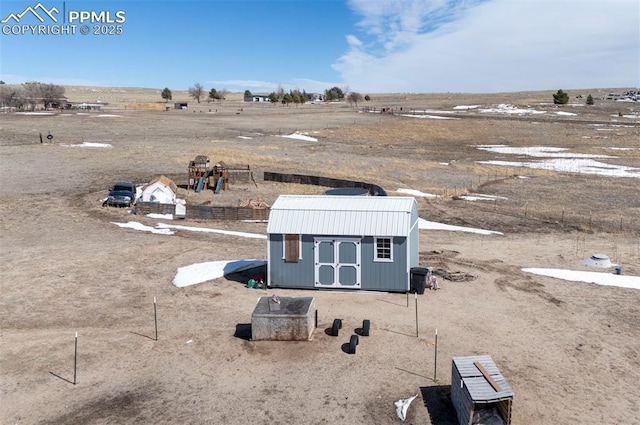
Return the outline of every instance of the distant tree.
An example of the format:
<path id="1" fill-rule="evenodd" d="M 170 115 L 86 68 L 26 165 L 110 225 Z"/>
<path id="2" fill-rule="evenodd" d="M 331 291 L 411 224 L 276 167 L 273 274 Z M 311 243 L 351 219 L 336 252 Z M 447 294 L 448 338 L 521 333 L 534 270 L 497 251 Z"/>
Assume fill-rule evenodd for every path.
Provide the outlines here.
<path id="1" fill-rule="evenodd" d="M 165 101 L 166 104 L 169 100 L 172 100 L 172 91 L 167 87 L 166 87 L 162 90 L 161 95 L 161 96 Z"/>
<path id="2" fill-rule="evenodd" d="M 280 85 L 279 85 L 276 91 L 277 99 L 279 101 L 283 100 L 285 93 L 285 92 L 284 88 Z"/>
<path id="3" fill-rule="evenodd" d="M 52 103 L 61 101 L 64 97 L 65 89 L 63 86 L 52 84 L 40 84 L 39 93 L 45 108 L 51 108 Z"/>
<path id="4" fill-rule="evenodd" d="M 366 96 L 365 94 L 364 100 L 367 101 L 367 102 L 371 100 L 370 96 L 367 94 Z"/>
<path id="5" fill-rule="evenodd" d="M 227 95 L 229 94 L 229 90 L 225 89 L 222 89 L 218 91 L 218 98 L 219 102 L 221 102 L 226 99 Z"/>
<path id="6" fill-rule="evenodd" d="M 278 102 L 278 94 L 277 96 L 276 92 L 271 92 L 268 96 L 269 99 L 271 103 L 275 103 L 274 104 Z"/>
<path id="7" fill-rule="evenodd" d="M 345 96 L 343 90 L 337 87 L 333 87 L 333 88 L 325 90 L 325 100 L 328 101 L 336 101 L 343 100 Z"/>
<path id="8" fill-rule="evenodd" d="M 306 101 L 306 95 L 298 89 L 296 89 L 289 92 L 290 96 L 292 100 L 296 105 L 300 104 L 304 104 Z"/>
<path id="9" fill-rule="evenodd" d="M 355 92 L 351 92 L 347 97 L 347 101 L 348 100 L 350 104 L 355 104 L 356 108 L 359 101 L 360 103 L 363 99 L 363 96 L 359 93 Z"/>
<path id="10" fill-rule="evenodd" d="M 594 105 L 594 100 L 592 96 L 592 95 L 589 94 L 587 97 L 586 102 L 587 105 Z"/>
<path id="11" fill-rule="evenodd" d="M 216 89 L 214 88 L 212 88 L 209 92 L 208 96 L 209 100 L 210 101 L 217 100 L 219 97 L 219 95 Z"/>
<path id="12" fill-rule="evenodd" d="M 0 80 L 0 85 L 4 85 L 6 83 L 4 81 Z"/>
<path id="13" fill-rule="evenodd" d="M 569 99 L 569 95 L 563 91 L 564 90 L 559 89 L 556 94 L 553 94 L 554 104 L 561 104 L 563 105 L 568 103 Z"/>
<path id="14" fill-rule="evenodd" d="M 282 100 L 282 104 L 285 105 L 292 102 L 293 100 L 293 99 L 290 93 L 285 93 L 283 96 Z"/>
<path id="15" fill-rule="evenodd" d="M 200 83 L 196 83 L 196 84 L 188 89 L 189 96 L 192 97 L 199 103 L 204 94 L 204 88 Z"/>
<path id="16" fill-rule="evenodd" d="M 20 109 L 24 108 L 25 102 L 25 94 L 24 87 L 20 85 L 3 85 L 0 88 L 0 105 L 14 107 Z"/>
<path id="17" fill-rule="evenodd" d="M 34 110 L 37 103 L 39 103 L 41 95 L 40 90 L 40 82 L 27 82 L 23 84 L 25 100 L 25 104 L 29 105 L 29 109 Z"/>
<path id="18" fill-rule="evenodd" d="M 250 90 L 245 90 L 244 95 L 244 97 L 252 97 L 252 94 Z"/>

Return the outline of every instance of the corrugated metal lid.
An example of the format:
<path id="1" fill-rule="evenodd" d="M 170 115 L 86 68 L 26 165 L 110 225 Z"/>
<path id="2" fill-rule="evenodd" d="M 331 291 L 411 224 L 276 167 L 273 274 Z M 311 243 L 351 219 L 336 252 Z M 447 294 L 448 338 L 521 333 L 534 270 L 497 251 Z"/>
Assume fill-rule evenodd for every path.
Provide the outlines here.
<path id="1" fill-rule="evenodd" d="M 481 356 L 453 357 L 453 363 L 461 377 L 464 384 L 467 388 L 472 400 L 476 402 L 488 402 L 513 397 L 514 393 L 504 377 L 502 375 L 490 356 L 485 355 Z M 498 384 L 502 391 L 496 391 L 485 378 L 480 371 L 473 363 L 477 361 L 482 365 L 494 381 Z M 452 383 L 452 385 L 459 385 L 459 383 Z"/>
<path id="2" fill-rule="evenodd" d="M 383 196 L 375 197 L 353 196 L 289 195 L 281 195 L 271 207 L 267 233 L 328 235 L 407 236 L 413 224 L 411 220 L 413 210 L 417 208 L 416 200 L 411 197 L 389 197 Z"/>

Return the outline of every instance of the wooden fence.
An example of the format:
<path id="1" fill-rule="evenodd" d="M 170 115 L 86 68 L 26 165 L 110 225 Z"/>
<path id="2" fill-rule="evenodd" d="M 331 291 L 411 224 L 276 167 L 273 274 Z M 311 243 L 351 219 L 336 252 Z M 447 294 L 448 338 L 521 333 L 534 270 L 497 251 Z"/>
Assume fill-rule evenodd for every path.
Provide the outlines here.
<path id="1" fill-rule="evenodd" d="M 265 208 L 237 207 L 225 206 L 227 207 L 200 205 L 187 205 L 185 218 L 197 220 L 257 220 L 264 221 L 268 220 L 270 208 Z M 175 205 L 143 202 L 136 203 L 136 213 L 140 215 L 155 214 L 175 214 Z"/>
<path id="2" fill-rule="evenodd" d="M 288 174 L 264 171 L 264 181 L 273 181 L 287 183 L 292 183 L 312 185 L 322 186 L 332 188 L 355 188 L 366 189 L 371 196 L 386 196 L 387 194 L 383 188 L 374 184 L 348 180 L 338 179 L 326 177 L 306 175 L 296 174 Z"/>

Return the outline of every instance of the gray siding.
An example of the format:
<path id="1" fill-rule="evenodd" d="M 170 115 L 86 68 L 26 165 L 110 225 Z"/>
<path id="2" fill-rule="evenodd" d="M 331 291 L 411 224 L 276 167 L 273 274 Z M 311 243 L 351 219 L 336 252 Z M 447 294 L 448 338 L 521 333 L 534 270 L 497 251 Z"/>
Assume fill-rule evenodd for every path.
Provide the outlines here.
<path id="1" fill-rule="evenodd" d="M 308 235 L 303 235 L 301 240 L 302 254 L 302 258 L 297 262 L 286 262 L 283 258 L 283 246 L 284 244 L 283 235 L 279 234 L 270 234 L 268 246 L 270 259 L 269 266 L 269 285 L 274 287 L 295 288 L 314 288 L 314 266 L 313 237 Z"/>
<path id="2" fill-rule="evenodd" d="M 407 265 L 407 238 L 401 237 L 394 237 L 392 246 L 393 248 L 393 262 L 378 262 L 374 261 L 375 249 L 375 242 L 374 237 L 365 237 L 362 241 L 361 262 L 362 290 L 370 290 L 406 292 L 409 288 L 409 275 Z"/>
<path id="3" fill-rule="evenodd" d="M 361 290 L 404 292 L 409 289 L 409 267 L 407 263 L 407 246 L 410 242 L 404 237 L 393 237 L 393 262 L 374 262 L 375 246 L 374 237 L 368 236 L 361 241 Z M 283 234 L 270 234 L 268 246 L 269 252 L 269 285 L 273 287 L 309 289 L 315 288 L 314 281 L 314 235 L 303 235 L 301 239 L 302 257 L 298 262 L 285 262 L 283 258 Z M 344 238 L 344 236 L 333 236 L 337 238 Z"/>

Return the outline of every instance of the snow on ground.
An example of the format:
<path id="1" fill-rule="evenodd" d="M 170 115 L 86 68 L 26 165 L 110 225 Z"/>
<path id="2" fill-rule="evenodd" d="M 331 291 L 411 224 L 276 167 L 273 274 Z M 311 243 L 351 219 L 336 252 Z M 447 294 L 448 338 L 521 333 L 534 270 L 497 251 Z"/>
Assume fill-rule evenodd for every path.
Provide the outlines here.
<path id="1" fill-rule="evenodd" d="M 524 167 L 536 169 L 550 170 L 560 172 L 567 172 L 598 175 L 612 177 L 619 177 L 640 178 L 640 168 L 636 168 L 605 163 L 588 159 L 552 159 L 544 161 L 533 162 L 499 161 L 500 160 L 488 161 L 479 161 L 479 163 L 493 165 L 515 167 Z"/>
<path id="2" fill-rule="evenodd" d="M 236 136 L 241 139 L 251 140 L 253 138 L 246 136 Z"/>
<path id="3" fill-rule="evenodd" d="M 89 142 L 84 142 L 80 144 L 62 144 L 59 146 L 72 147 L 81 147 L 100 148 L 109 148 L 114 147 L 110 144 L 105 143 Z"/>
<path id="4" fill-rule="evenodd" d="M 417 190 L 400 188 L 395 191 L 398 193 L 410 194 L 411 195 L 420 197 L 435 198 L 437 195 L 426 193 Z"/>
<path id="5" fill-rule="evenodd" d="M 547 276 L 559 279 L 580 282 L 594 283 L 599 285 L 610 286 L 615 286 L 634 289 L 640 289 L 640 277 L 636 276 L 618 275 L 611 273 L 581 271 L 577 271 L 561 269 L 533 268 L 523 268 L 522 271 L 529 273 Z"/>
<path id="6" fill-rule="evenodd" d="M 459 105 L 452 108 L 455 110 L 467 110 L 479 108 L 482 105 Z"/>
<path id="7" fill-rule="evenodd" d="M 318 140 L 315 138 L 300 134 L 296 133 L 293 133 L 293 134 L 282 136 L 281 137 L 289 138 L 307 141 L 317 142 Z"/>
<path id="8" fill-rule="evenodd" d="M 187 226 L 167 224 L 163 223 L 158 223 L 156 227 L 158 229 L 173 229 L 209 233 L 213 233 L 230 235 L 244 237 L 249 238 L 266 239 L 266 235 L 234 231 L 222 230 L 210 228 L 191 227 Z"/>
<path id="9" fill-rule="evenodd" d="M 566 152 L 568 148 L 538 146 L 526 147 L 514 147 L 503 145 L 475 145 L 478 149 L 490 152 L 505 154 L 525 155 L 527 156 L 549 158 L 616 158 L 615 156 L 591 154 L 586 154 Z"/>
<path id="10" fill-rule="evenodd" d="M 55 113 L 53 112 L 17 112 L 16 115 L 20 115 L 37 116 L 46 116 L 55 115 Z"/>
<path id="11" fill-rule="evenodd" d="M 561 111 L 555 112 L 556 115 L 571 116 L 575 116 L 578 114 L 574 113 Z"/>
<path id="12" fill-rule="evenodd" d="M 469 201 L 487 201 L 502 200 L 506 200 L 509 198 L 499 196 L 483 194 L 470 193 L 468 194 L 459 196 L 460 199 L 463 199 Z"/>
<path id="13" fill-rule="evenodd" d="M 145 216 L 152 218 L 159 219 L 173 220 L 173 214 L 164 214 L 150 213 Z"/>
<path id="14" fill-rule="evenodd" d="M 145 231 L 157 234 L 168 235 L 173 235 L 174 232 L 167 228 L 155 228 L 148 226 L 142 224 L 138 222 L 129 221 L 128 223 L 121 223 L 111 222 L 119 227 L 126 228 L 130 228 L 136 230 Z"/>
<path id="15" fill-rule="evenodd" d="M 629 177 L 640 178 L 640 168 L 606 163 L 594 160 L 594 158 L 600 159 L 617 158 L 616 156 L 565 152 L 567 148 L 537 146 L 531 147 L 513 147 L 502 145 L 476 145 L 478 149 L 501 154 L 525 155 L 540 158 L 552 158 L 541 161 L 505 161 L 501 160 L 479 161 L 477 163 L 492 165 L 516 167 L 523 167 L 561 172 L 567 172 L 599 175 L 613 177 Z"/>
<path id="16" fill-rule="evenodd" d="M 508 104 L 500 104 L 495 108 L 481 109 L 480 112 L 485 113 L 515 114 L 525 115 L 528 114 L 544 114 L 546 111 L 540 111 L 530 108 L 519 108 L 515 106 Z"/>
<path id="17" fill-rule="evenodd" d="M 266 264 L 266 260 L 259 260 L 254 259 L 250 260 L 216 261 L 211 262 L 198 263 L 179 268 L 174 278 L 173 283 L 176 287 L 184 287 L 222 277 L 229 274 L 253 268 L 262 266 Z"/>
<path id="18" fill-rule="evenodd" d="M 94 115 L 94 117 L 99 118 L 105 118 L 118 117 L 122 117 L 121 115 L 107 114 L 100 114 L 98 115 Z"/>
<path id="19" fill-rule="evenodd" d="M 450 225 L 434 222 L 429 221 L 419 218 L 419 222 L 418 225 L 420 230 L 435 230 L 456 231 L 481 234 L 484 235 L 490 235 L 494 234 L 499 235 L 503 235 L 502 232 L 493 231 L 481 229 L 458 226 Z"/>
<path id="20" fill-rule="evenodd" d="M 194 264 L 179 268 L 172 283 L 177 287 L 184 287 L 212 280 L 233 273 L 265 265 L 265 260 L 252 259 L 248 260 L 217 261 Z M 524 272 L 547 276 L 571 281 L 586 282 L 609 286 L 616 286 L 635 289 L 640 289 L 640 277 L 635 276 L 617 275 L 610 273 L 579 271 L 560 269 L 532 268 L 522 268 Z M 112 223 L 120 227 L 166 235 L 174 235 L 173 229 L 224 234 L 254 238 L 266 239 L 265 235 L 214 229 L 165 224 L 159 223 L 155 228 L 131 221 L 127 223 Z M 502 235 L 502 232 L 451 225 L 429 221 L 419 218 L 419 230 L 437 230 L 466 232 L 487 235 Z M 430 195 L 415 190 L 407 189 L 398 189 L 398 192 L 421 196 Z M 487 197 L 490 195 L 474 195 L 481 197 Z M 162 215 L 153 215 L 166 217 Z"/>

